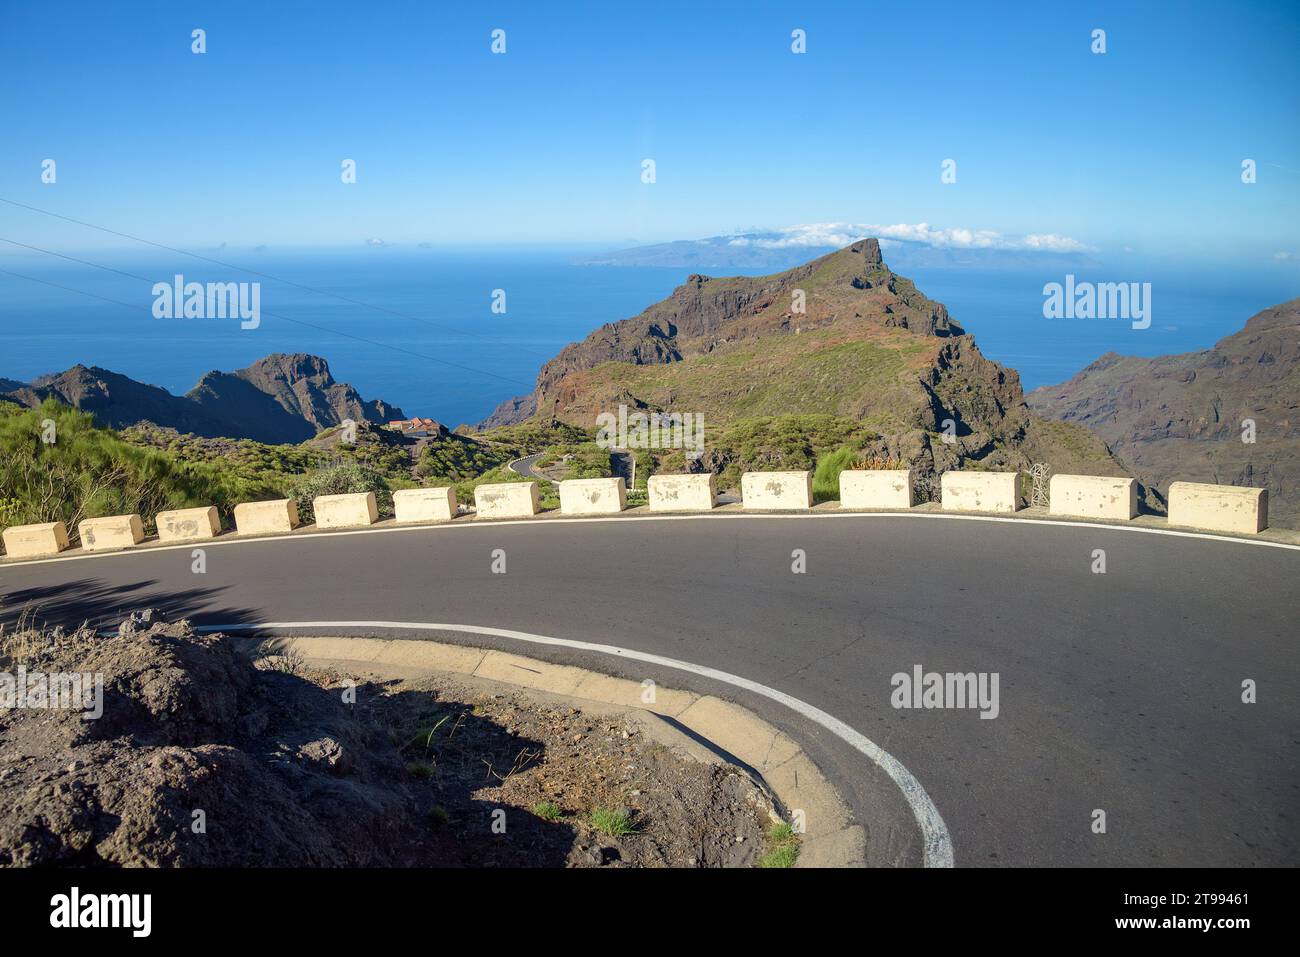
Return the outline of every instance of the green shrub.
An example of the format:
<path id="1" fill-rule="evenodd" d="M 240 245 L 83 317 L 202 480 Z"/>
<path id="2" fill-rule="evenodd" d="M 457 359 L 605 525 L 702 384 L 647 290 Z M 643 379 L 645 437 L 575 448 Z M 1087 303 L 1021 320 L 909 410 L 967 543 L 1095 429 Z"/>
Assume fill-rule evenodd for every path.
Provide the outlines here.
<path id="1" fill-rule="evenodd" d="M 564 479 L 579 479 L 609 477 L 614 473 L 609 450 L 601 447 L 594 442 L 574 446 L 569 471 L 565 474 Z"/>
<path id="2" fill-rule="evenodd" d="M 215 504 L 229 522 L 234 504 L 274 493 L 265 484 L 225 474 L 212 465 L 182 462 L 170 453 L 128 445 L 113 431 L 97 427 L 91 415 L 50 400 L 33 410 L 8 406 L 0 416 L 0 519 L 5 525 L 63 521 L 75 540 L 78 522 L 88 517 L 138 513 L 150 527 L 158 511 Z M 45 423 L 52 423 L 53 442 L 42 441 L 49 432 Z"/>
<path id="3" fill-rule="evenodd" d="M 819 502 L 838 499 L 840 495 L 839 483 L 840 473 L 847 468 L 852 467 L 857 456 L 853 449 L 842 447 L 834 451 L 823 454 L 817 461 L 813 477 L 813 488 L 814 500 Z"/>
<path id="4" fill-rule="evenodd" d="M 562 816 L 562 811 L 555 803 L 548 801 L 543 801 L 534 805 L 533 810 L 534 814 L 540 818 L 549 822 L 554 822 L 560 820 Z"/>
<path id="5" fill-rule="evenodd" d="M 635 833 L 637 829 L 628 810 L 624 809 L 616 810 L 598 807 L 592 810 L 590 820 L 593 827 L 600 832 L 612 837 L 626 836 Z"/>
<path id="6" fill-rule="evenodd" d="M 512 449 L 502 446 L 478 442 L 453 434 L 446 437 L 430 441 L 423 449 L 415 468 L 415 474 L 421 478 L 448 483 L 457 482 L 480 475 L 517 457 Z"/>
<path id="7" fill-rule="evenodd" d="M 634 450 L 635 466 L 634 483 L 633 490 L 646 490 L 648 486 L 648 478 L 654 473 L 656 466 L 655 456 L 651 450 Z"/>
<path id="8" fill-rule="evenodd" d="M 877 435 L 854 420 L 823 414 L 802 414 L 737 420 L 711 441 L 709 448 L 716 460 L 725 463 L 719 483 L 725 488 L 738 488 L 741 474 L 746 471 L 813 470 L 820 456 L 843 447 L 858 450 Z"/>
<path id="9" fill-rule="evenodd" d="M 774 825 L 767 834 L 767 849 L 759 861 L 759 868 L 788 868 L 793 867 L 798 858 L 800 847 L 800 838 L 789 823 L 782 822 Z"/>
<path id="10" fill-rule="evenodd" d="M 325 495 L 370 492 L 375 493 L 380 515 L 385 518 L 394 515 L 391 491 L 383 475 L 373 469 L 354 461 L 340 461 L 311 472 L 298 481 L 293 491 L 300 518 L 304 523 L 314 522 L 313 499 Z"/>
<path id="11" fill-rule="evenodd" d="M 493 428 L 480 433 L 476 437 L 484 441 L 499 444 L 512 451 L 512 458 L 543 451 L 549 447 L 575 444 L 595 440 L 595 429 L 585 429 L 562 422 L 543 424 L 530 422 L 511 426 Z"/>

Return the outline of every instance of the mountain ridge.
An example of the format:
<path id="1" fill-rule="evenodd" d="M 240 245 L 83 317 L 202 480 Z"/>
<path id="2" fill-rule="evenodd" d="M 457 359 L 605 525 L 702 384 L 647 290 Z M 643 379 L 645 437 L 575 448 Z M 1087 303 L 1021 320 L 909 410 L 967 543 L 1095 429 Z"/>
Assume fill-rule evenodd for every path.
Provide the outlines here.
<path id="1" fill-rule="evenodd" d="M 1064 383 L 1035 389 L 1025 399 L 1033 410 L 1058 421 L 1083 425 L 1104 440 L 1111 451 L 1136 477 L 1163 497 L 1173 480 L 1268 487 L 1271 523 L 1293 527 L 1300 525 L 1300 497 L 1294 491 L 1300 481 L 1300 302 L 1298 298 L 1267 308 L 1249 318 L 1243 327 L 1206 350 L 1148 358 L 1106 353 Z M 1254 421 L 1254 442 L 1242 441 L 1248 419 Z"/>
<path id="2" fill-rule="evenodd" d="M 50 398 L 91 413 L 100 424 L 117 430 L 144 422 L 204 437 L 246 438 L 273 444 L 298 443 L 348 418 L 380 424 L 406 415 L 398 408 L 379 400 L 365 401 L 351 385 L 335 382 L 325 359 L 313 355 L 273 353 L 235 372 L 210 371 L 188 392 L 179 397 L 166 390 L 99 367 L 78 364 L 62 372 L 43 375 L 32 381 L 0 392 L 0 398 L 33 408 Z"/>

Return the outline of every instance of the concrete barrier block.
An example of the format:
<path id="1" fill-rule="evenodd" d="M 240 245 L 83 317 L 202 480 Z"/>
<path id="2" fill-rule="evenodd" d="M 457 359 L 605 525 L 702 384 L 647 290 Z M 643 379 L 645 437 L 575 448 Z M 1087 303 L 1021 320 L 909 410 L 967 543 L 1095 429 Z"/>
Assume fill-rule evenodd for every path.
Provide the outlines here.
<path id="1" fill-rule="evenodd" d="M 1268 527 L 1268 498 L 1267 489 L 1183 482 L 1174 482 L 1169 486 L 1168 505 L 1168 520 L 1170 524 L 1241 534 L 1256 534 Z"/>
<path id="2" fill-rule="evenodd" d="M 238 534 L 248 534 L 287 533 L 299 526 L 299 517 L 296 502 L 291 499 L 281 499 L 237 504 L 234 509 L 234 517 Z"/>
<path id="3" fill-rule="evenodd" d="M 561 514 L 604 514 L 621 512 L 626 506 L 626 489 L 624 481 L 619 477 L 566 480 L 559 482 Z"/>
<path id="4" fill-rule="evenodd" d="M 742 475 L 742 502 L 745 509 L 790 510 L 809 509 L 812 505 L 812 474 L 808 471 L 774 471 L 770 472 L 747 472 Z"/>
<path id="5" fill-rule="evenodd" d="M 1059 474 L 1051 476 L 1049 486 L 1050 514 L 1122 521 L 1127 521 L 1138 515 L 1138 493 L 1136 479 L 1124 477 L 1110 477 Z"/>
<path id="6" fill-rule="evenodd" d="M 94 551 L 130 547 L 143 542 L 145 537 L 142 518 L 137 514 L 86 519 L 78 524 L 78 532 L 82 547 L 87 551 Z"/>
<path id="7" fill-rule="evenodd" d="M 506 483 L 481 485 L 474 489 L 475 502 L 477 515 L 482 518 L 503 518 L 532 516 L 540 512 L 540 493 L 536 482 Z"/>
<path id="8" fill-rule="evenodd" d="M 942 508 L 946 510 L 959 510 L 997 512 L 1014 512 L 1020 508 L 1018 490 L 1019 472 L 954 471 L 943 472 L 941 479 Z"/>
<path id="9" fill-rule="evenodd" d="M 163 542 L 207 539 L 215 537 L 221 530 L 219 515 L 215 506 L 209 506 L 160 512 L 156 518 L 159 540 Z"/>
<path id="10" fill-rule="evenodd" d="M 375 493 L 371 492 L 339 494 L 320 496 L 312 500 L 316 526 L 320 528 L 336 528 L 366 526 L 373 524 L 378 520 L 378 511 Z"/>
<path id="11" fill-rule="evenodd" d="M 70 546 L 65 524 L 61 522 L 53 522 L 19 526 L 12 526 L 4 530 L 1 536 L 7 556 L 13 558 L 37 557 L 56 554 Z"/>
<path id="12" fill-rule="evenodd" d="M 696 473 L 692 474 L 654 474 L 647 480 L 649 510 L 660 511 L 687 510 L 711 510 L 717 505 L 716 476 L 712 473 Z"/>
<path id="13" fill-rule="evenodd" d="M 457 499 L 455 489 L 450 487 L 427 488 L 398 490 L 393 493 L 396 519 L 398 523 L 442 522 L 452 520 L 457 515 Z"/>
<path id="14" fill-rule="evenodd" d="M 910 469 L 897 470 L 845 470 L 840 473 L 840 507 L 858 509 L 909 509 L 914 505 L 913 474 Z"/>

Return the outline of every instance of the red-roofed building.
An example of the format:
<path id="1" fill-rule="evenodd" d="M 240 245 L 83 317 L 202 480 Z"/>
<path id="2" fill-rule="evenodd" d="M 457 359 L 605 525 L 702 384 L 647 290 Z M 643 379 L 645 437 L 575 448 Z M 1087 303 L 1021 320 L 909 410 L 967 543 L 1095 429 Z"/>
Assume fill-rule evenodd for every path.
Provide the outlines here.
<path id="1" fill-rule="evenodd" d="M 408 420 L 395 420 L 388 423 L 387 428 L 412 437 L 435 437 L 443 434 L 448 431 L 442 424 L 430 418 L 414 417 Z"/>

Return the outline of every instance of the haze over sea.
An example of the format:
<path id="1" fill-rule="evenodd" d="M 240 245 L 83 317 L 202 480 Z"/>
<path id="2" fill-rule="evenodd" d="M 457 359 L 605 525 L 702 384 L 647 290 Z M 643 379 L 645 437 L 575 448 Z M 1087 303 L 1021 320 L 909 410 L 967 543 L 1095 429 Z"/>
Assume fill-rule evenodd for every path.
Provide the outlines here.
<path id="1" fill-rule="evenodd" d="M 573 265 L 572 259 L 593 249 L 470 249 L 384 247 L 329 251 L 195 251 L 265 275 L 251 275 L 177 255 L 81 254 L 90 261 L 144 277 L 145 281 L 69 262 L 9 254 L 0 260 L 0 268 L 41 282 L 0 274 L 0 377 L 25 381 L 81 363 L 99 366 L 183 394 L 207 371 L 238 369 L 271 352 L 306 352 L 326 357 L 337 380 L 352 383 L 366 399 L 383 398 L 410 414 L 431 416 L 452 426 L 480 421 L 502 400 L 530 391 L 541 364 L 603 324 L 633 316 L 680 284 L 691 270 L 677 268 Z M 1147 356 L 1203 349 L 1238 329 L 1258 310 L 1296 296 L 1300 289 L 1295 269 L 1261 267 L 1247 275 L 1240 270 L 1087 268 L 1072 270 L 1080 281 L 1151 281 L 1153 314 L 1150 329 L 1136 330 L 1125 320 L 1048 320 L 1042 316 L 1043 283 L 1064 281 L 1064 271 L 967 267 L 918 267 L 897 271 L 913 279 L 924 294 L 943 303 L 986 355 L 1019 371 L 1026 390 L 1064 380 L 1107 351 Z M 152 282 L 170 282 L 177 272 L 197 282 L 261 281 L 260 328 L 242 331 L 237 320 L 154 319 Z M 505 315 L 490 310 L 494 289 L 506 291 Z"/>

